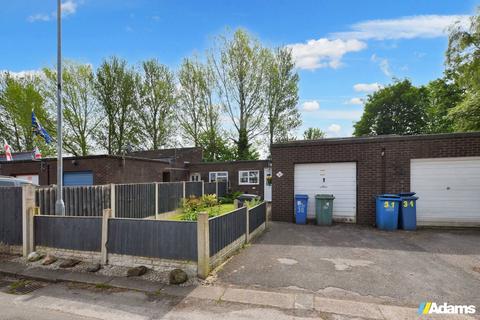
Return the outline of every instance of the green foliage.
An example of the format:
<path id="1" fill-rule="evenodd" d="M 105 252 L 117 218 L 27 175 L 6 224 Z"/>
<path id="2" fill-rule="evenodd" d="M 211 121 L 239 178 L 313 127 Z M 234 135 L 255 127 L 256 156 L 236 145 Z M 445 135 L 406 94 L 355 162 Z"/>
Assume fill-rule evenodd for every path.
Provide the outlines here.
<path id="1" fill-rule="evenodd" d="M 197 221 L 197 216 L 199 212 L 208 212 L 209 217 L 215 216 L 219 211 L 214 208 L 219 206 L 219 202 L 215 194 L 208 195 L 204 195 L 200 198 L 192 196 L 186 199 L 183 199 L 182 203 L 182 207 L 183 215 L 182 220 L 191 221 Z"/>
<path id="2" fill-rule="evenodd" d="M 99 107 L 94 95 L 94 74 L 91 66 L 79 64 L 72 62 L 65 62 L 62 71 L 62 85 L 63 127 L 63 146 L 66 151 L 76 156 L 85 156 L 89 154 L 94 147 L 94 140 L 96 131 L 101 121 L 99 113 Z M 52 110 L 56 110 L 57 98 L 57 74 L 55 70 L 46 68 L 43 70 L 46 80 L 43 87 L 43 92 Z"/>
<path id="3" fill-rule="evenodd" d="M 325 137 L 325 132 L 320 129 L 321 128 L 308 128 L 308 129 L 304 131 L 303 138 L 305 140 L 314 140 L 321 139 Z"/>
<path id="4" fill-rule="evenodd" d="M 255 198 L 249 201 L 245 201 L 246 204 L 248 208 L 252 208 L 262 203 L 262 200 L 259 198 Z"/>
<path id="5" fill-rule="evenodd" d="M 0 75 L 0 138 L 5 139 L 12 147 L 14 151 L 32 151 L 35 145 L 39 146 L 43 156 L 54 155 L 54 148 L 53 144 L 47 145 L 41 137 L 34 136 L 32 132 L 31 121 L 31 114 L 33 110 L 42 125 L 53 138 L 56 132 L 55 128 L 55 124 L 44 103 L 44 99 L 39 88 L 40 79 L 35 76 L 14 77 L 6 73 Z"/>
<path id="6" fill-rule="evenodd" d="M 427 112 L 428 122 L 426 131 L 429 133 L 443 133 L 452 132 L 455 130 L 453 117 L 448 116 L 450 110 L 452 110 L 463 98 L 463 90 L 454 82 L 443 78 L 430 81 L 426 87 L 428 92 L 428 103 Z"/>
<path id="7" fill-rule="evenodd" d="M 362 117 L 354 126 L 354 136 L 375 135 L 386 135 L 390 134 L 409 135 L 422 133 L 426 131 L 427 125 L 427 116 L 426 112 L 428 105 L 428 93 L 426 88 L 422 87 L 418 88 L 412 85 L 410 81 L 406 79 L 402 81 L 397 80 L 392 84 L 368 96 Z"/>
<path id="8" fill-rule="evenodd" d="M 480 6 L 476 15 L 471 17 L 469 25 L 466 29 L 459 23 L 454 26 L 450 29 L 448 48 L 446 54 L 446 64 L 447 68 L 446 73 L 449 78 L 454 80 L 459 87 L 464 91 L 464 96 L 463 100 L 458 102 L 456 106 L 449 111 L 448 119 L 454 122 L 454 130 L 461 131 L 476 131 L 480 130 L 480 99 L 479 95 L 480 89 Z"/>
<path id="9" fill-rule="evenodd" d="M 221 197 L 219 198 L 219 202 L 223 204 L 229 204 L 233 203 L 235 199 L 236 199 L 242 194 L 244 194 L 240 191 L 235 191 L 237 192 L 230 193 L 225 196 L 226 197 Z"/>

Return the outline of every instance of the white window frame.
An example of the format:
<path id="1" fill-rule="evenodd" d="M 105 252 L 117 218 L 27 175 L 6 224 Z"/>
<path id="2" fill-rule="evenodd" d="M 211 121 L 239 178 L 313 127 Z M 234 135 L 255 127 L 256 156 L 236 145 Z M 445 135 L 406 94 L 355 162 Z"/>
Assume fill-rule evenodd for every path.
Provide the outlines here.
<path id="1" fill-rule="evenodd" d="M 238 184 L 241 185 L 259 185 L 260 181 L 260 171 L 258 170 L 239 170 L 238 175 Z M 248 182 L 242 182 L 241 179 L 242 173 L 244 173 L 247 172 L 248 174 Z M 254 172 L 256 173 L 257 183 L 251 182 L 251 178 L 252 178 L 250 174 L 252 173 Z"/>
<path id="2" fill-rule="evenodd" d="M 190 176 L 190 181 L 193 182 L 198 182 L 202 181 L 201 176 L 201 174 L 197 172 L 193 173 Z M 193 178 L 196 177 L 196 179 Z"/>
<path id="3" fill-rule="evenodd" d="M 216 182 L 218 177 L 218 174 L 225 174 L 226 181 L 228 184 L 229 178 L 228 171 L 211 171 L 213 172 L 209 172 L 209 177 L 208 175 L 209 181 L 210 182 Z M 212 174 L 216 175 L 214 179 L 212 179 Z"/>

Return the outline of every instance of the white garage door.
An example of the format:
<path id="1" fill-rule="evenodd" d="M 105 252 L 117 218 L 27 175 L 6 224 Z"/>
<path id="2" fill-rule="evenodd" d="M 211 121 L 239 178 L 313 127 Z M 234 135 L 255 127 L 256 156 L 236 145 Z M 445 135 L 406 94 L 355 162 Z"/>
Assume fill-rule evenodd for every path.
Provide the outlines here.
<path id="1" fill-rule="evenodd" d="M 356 162 L 347 162 L 345 163 L 321 163 L 295 164 L 294 190 L 295 194 L 306 194 L 309 196 L 308 205 L 308 217 L 313 218 L 315 215 L 315 194 L 333 194 L 335 197 L 333 208 L 333 219 L 336 221 L 355 222 L 356 218 Z"/>
<path id="2" fill-rule="evenodd" d="M 419 225 L 461 225 L 472 226 L 480 224 L 480 157 L 460 157 L 458 158 L 417 159 L 411 160 L 411 190 L 417 193 L 419 197 L 417 204 L 417 219 Z"/>

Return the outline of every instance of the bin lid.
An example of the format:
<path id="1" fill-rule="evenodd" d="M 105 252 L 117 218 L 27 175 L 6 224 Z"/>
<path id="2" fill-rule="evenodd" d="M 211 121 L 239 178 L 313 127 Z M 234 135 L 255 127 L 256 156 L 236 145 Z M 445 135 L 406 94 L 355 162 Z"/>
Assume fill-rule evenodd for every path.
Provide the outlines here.
<path id="1" fill-rule="evenodd" d="M 402 196 L 401 199 L 404 200 L 417 200 L 420 198 L 416 196 Z"/>
<path id="2" fill-rule="evenodd" d="M 400 195 L 398 196 L 405 197 L 412 196 L 416 194 L 415 192 L 401 192 L 397 194 Z"/>
<path id="3" fill-rule="evenodd" d="M 377 197 L 388 198 L 399 198 L 401 197 L 397 194 L 379 194 L 381 195 L 377 195 Z"/>
<path id="4" fill-rule="evenodd" d="M 308 195 L 304 194 L 296 194 L 295 197 L 297 199 L 308 199 Z"/>
<path id="5" fill-rule="evenodd" d="M 335 199 L 334 195 L 332 194 L 318 194 L 314 197 L 317 199 L 331 199 L 331 200 Z"/>

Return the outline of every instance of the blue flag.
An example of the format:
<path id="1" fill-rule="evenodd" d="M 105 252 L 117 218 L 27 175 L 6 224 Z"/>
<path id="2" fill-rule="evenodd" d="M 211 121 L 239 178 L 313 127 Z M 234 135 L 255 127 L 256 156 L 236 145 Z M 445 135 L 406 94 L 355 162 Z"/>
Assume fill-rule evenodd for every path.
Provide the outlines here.
<path id="1" fill-rule="evenodd" d="M 36 117 L 34 112 L 32 110 L 32 130 L 34 134 L 42 137 L 45 141 L 48 144 L 52 142 L 52 140 L 48 133 L 41 125 Z"/>

